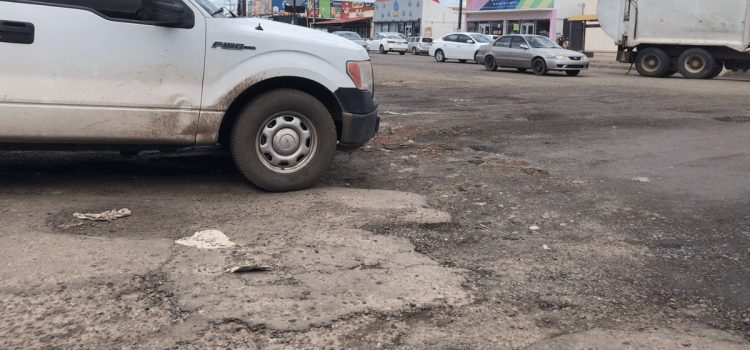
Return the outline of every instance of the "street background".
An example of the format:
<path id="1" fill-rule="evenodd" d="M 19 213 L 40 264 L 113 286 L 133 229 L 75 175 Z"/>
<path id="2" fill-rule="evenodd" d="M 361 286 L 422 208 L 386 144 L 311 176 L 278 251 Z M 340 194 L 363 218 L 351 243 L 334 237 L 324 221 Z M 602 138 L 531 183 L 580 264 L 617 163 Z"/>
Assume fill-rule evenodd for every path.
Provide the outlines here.
<path id="1" fill-rule="evenodd" d="M 643 348 L 749 349 L 750 334 L 750 119 L 747 78 L 736 74 L 711 80 L 647 79 L 621 69 L 595 67 L 575 78 L 557 74 L 541 77 L 508 70 L 488 72 L 476 64 L 438 63 L 428 56 L 373 55 L 382 126 L 380 134 L 359 152 L 339 154 L 316 189 L 274 195 L 255 189 L 236 171 L 228 154 L 197 148 L 172 154 L 153 152 L 126 159 L 115 153 L 0 152 L 0 280 L 0 348 L 403 348 L 470 349 Z M 175 240 L 209 229 L 222 230 L 236 246 L 215 251 L 175 245 Z M 77 224 L 73 212 L 98 212 L 129 207 L 133 215 L 110 222 Z M 271 266 L 269 271 L 231 275 L 226 269 L 251 262 Z"/>

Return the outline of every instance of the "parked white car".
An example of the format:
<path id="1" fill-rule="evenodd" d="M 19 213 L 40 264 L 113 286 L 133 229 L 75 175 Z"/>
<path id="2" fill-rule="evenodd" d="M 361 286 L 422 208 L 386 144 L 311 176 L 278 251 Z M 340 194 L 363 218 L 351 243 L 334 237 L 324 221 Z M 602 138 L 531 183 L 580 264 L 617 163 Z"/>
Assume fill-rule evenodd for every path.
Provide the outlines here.
<path id="1" fill-rule="evenodd" d="M 430 56 L 434 57 L 437 62 L 444 62 L 449 59 L 454 59 L 463 63 L 471 60 L 476 62 L 476 55 L 483 45 L 493 42 L 487 35 L 475 33 L 459 32 L 448 34 L 434 41 L 429 50 Z"/>
<path id="2" fill-rule="evenodd" d="M 425 54 L 429 53 L 429 47 L 432 45 L 433 39 L 428 37 L 423 37 L 418 36 L 414 37 L 408 37 L 408 51 L 415 55 L 421 54 Z"/>
<path id="3" fill-rule="evenodd" d="M 0 1 L 0 146 L 19 150 L 43 147 L 58 149 L 107 147 L 127 152 L 154 149 L 171 149 L 195 145 L 221 144 L 230 150 L 237 167 L 247 179 L 268 191 L 287 191 L 308 187 L 321 176 L 333 157 L 337 147 L 354 148 L 361 146 L 376 134 L 379 124 L 371 63 L 365 48 L 338 36 L 297 26 L 255 18 L 227 18 L 209 0 L 130 0 L 108 1 L 72 0 L 37 0 L 32 1 Z"/>
<path id="4" fill-rule="evenodd" d="M 377 51 L 382 54 L 386 54 L 389 52 L 397 52 L 402 55 L 403 55 L 408 51 L 407 38 L 402 34 L 394 32 L 384 32 L 382 33 L 376 33 L 373 37 L 373 39 L 368 42 L 368 47 L 370 51 Z"/>

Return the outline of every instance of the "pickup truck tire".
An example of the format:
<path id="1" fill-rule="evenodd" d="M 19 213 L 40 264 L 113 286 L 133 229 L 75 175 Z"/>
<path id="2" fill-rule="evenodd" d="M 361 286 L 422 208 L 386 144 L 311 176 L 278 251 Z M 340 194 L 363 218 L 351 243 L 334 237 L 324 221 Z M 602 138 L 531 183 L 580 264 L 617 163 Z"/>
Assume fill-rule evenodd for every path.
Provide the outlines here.
<path id="1" fill-rule="evenodd" d="M 650 47 L 639 51 L 636 60 L 635 66 L 640 75 L 646 77 L 662 77 L 666 76 L 670 68 L 670 60 L 668 54 L 663 49 L 655 47 Z"/>
<path id="2" fill-rule="evenodd" d="M 231 133 L 230 148 L 235 164 L 243 175 L 251 182 L 262 189 L 273 192 L 291 191 L 304 189 L 312 185 L 324 172 L 335 154 L 337 137 L 334 121 L 328 109 L 316 98 L 302 91 L 290 89 L 277 89 L 265 93 L 252 100 L 244 109 L 233 126 Z"/>
<path id="3" fill-rule="evenodd" d="M 714 74 L 717 66 L 717 62 L 711 53 L 704 49 L 700 48 L 692 48 L 683 52 L 680 56 L 678 62 L 678 68 L 681 74 L 688 79 L 702 79 L 713 78 L 712 74 Z"/>

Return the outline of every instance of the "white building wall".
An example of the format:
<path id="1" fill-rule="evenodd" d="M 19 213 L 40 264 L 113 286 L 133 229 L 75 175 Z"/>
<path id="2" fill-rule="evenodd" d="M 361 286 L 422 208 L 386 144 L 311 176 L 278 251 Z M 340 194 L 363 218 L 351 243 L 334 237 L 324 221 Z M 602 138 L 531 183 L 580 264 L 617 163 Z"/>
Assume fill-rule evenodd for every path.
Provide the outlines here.
<path id="1" fill-rule="evenodd" d="M 557 35 L 561 35 L 563 33 L 563 29 L 564 19 L 575 16 L 581 15 L 590 8 L 594 11 L 596 10 L 596 4 L 590 7 L 588 3 L 586 3 L 590 0 L 556 0 L 555 3 L 557 23 L 556 30 L 557 28 Z"/>
<path id="2" fill-rule="evenodd" d="M 585 44 L 584 51 L 596 53 L 614 53 L 617 51 L 617 47 L 614 42 L 614 40 L 605 33 L 602 28 L 596 27 L 589 28 L 586 28 L 585 39 Z M 585 14 L 590 15 L 597 15 L 597 10 L 598 0 L 585 0 Z M 596 22 L 588 24 L 597 24 Z"/>
<path id="3" fill-rule="evenodd" d="M 441 3 L 437 3 L 432 0 L 423 0 L 422 19 L 421 25 L 422 31 L 422 35 L 434 38 L 438 38 L 456 30 L 458 26 L 458 15 L 457 0 L 454 8 L 449 6 L 453 5 L 451 2 L 441 1 Z"/>

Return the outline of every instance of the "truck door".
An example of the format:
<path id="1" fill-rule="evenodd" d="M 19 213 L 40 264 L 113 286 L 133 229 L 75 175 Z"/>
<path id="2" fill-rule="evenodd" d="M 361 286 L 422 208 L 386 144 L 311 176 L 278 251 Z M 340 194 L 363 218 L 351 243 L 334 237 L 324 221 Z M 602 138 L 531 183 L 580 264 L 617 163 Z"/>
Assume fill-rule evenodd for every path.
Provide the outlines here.
<path id="1" fill-rule="evenodd" d="M 173 0 L 174 5 L 184 6 L 183 21 L 178 25 L 171 23 L 172 27 L 160 26 L 144 19 L 143 0 L 37 0 L 32 3 L 1 1 L 0 7 L 0 142 L 66 143 L 194 144 L 198 121 L 205 54 L 205 16 L 190 3 Z M 25 40 L 6 40 L 18 37 Z"/>

